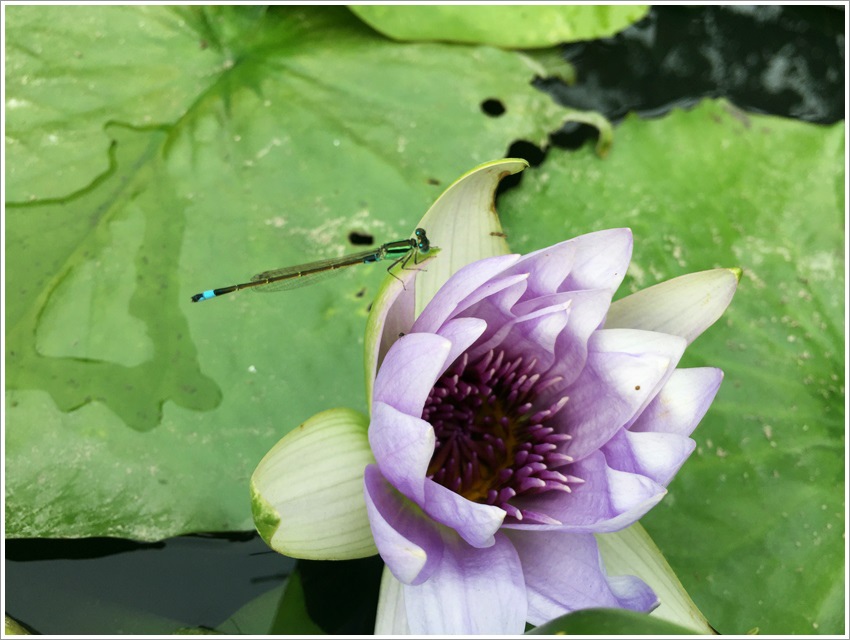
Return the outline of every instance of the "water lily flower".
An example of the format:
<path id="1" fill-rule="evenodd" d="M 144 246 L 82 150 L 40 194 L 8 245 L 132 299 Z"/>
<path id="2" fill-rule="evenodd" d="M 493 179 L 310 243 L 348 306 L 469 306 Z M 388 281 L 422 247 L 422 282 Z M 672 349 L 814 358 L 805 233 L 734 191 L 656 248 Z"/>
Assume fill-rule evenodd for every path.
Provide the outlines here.
<path id="1" fill-rule="evenodd" d="M 676 370 L 687 343 L 717 318 L 718 305 L 678 307 L 672 285 L 630 303 L 606 325 L 613 297 L 630 260 L 632 236 L 626 228 L 587 234 L 522 257 L 513 254 L 479 261 L 460 270 L 441 289 L 409 329 L 386 353 L 375 380 L 369 439 L 376 462 L 365 469 L 366 503 L 376 545 L 393 576 L 402 583 L 408 622 L 413 633 L 521 633 L 526 621 L 536 625 L 581 607 L 620 607 L 649 612 L 656 604 L 656 595 L 640 578 L 606 576 L 593 534 L 617 531 L 637 521 L 665 495 L 665 487 L 695 447 L 689 435 L 714 399 L 723 375 L 718 368 Z M 639 328 L 645 319 L 665 312 L 675 309 L 664 332 Z M 722 271 L 701 277 L 725 280 L 724 308 L 738 280 L 732 272 Z M 633 317 L 638 328 L 609 328 Z"/>
<path id="2" fill-rule="evenodd" d="M 719 269 L 683 276 L 611 303 L 632 257 L 632 233 L 624 228 L 586 234 L 523 256 L 509 253 L 478 260 L 456 271 L 415 315 L 408 285 L 396 287 L 396 298 L 384 307 L 372 361 L 370 422 L 337 416 L 316 420 L 324 427 L 300 430 L 269 453 L 254 476 L 255 516 L 261 533 L 274 548 L 298 557 L 353 557 L 376 549 L 386 564 L 376 632 L 516 634 L 576 609 L 614 607 L 650 612 L 659 603 L 656 593 L 639 576 L 608 576 L 595 536 L 623 530 L 663 499 L 667 485 L 696 446 L 690 436 L 718 392 L 723 372 L 714 368 L 677 369 L 686 346 L 722 314 L 736 289 L 739 271 Z M 314 462 L 312 489 L 328 492 L 323 516 L 303 514 L 322 497 L 298 484 L 289 468 Z M 342 433 L 359 443 L 333 466 L 321 452 Z M 339 498 L 344 486 L 351 504 L 352 480 L 362 482 L 364 509 L 351 509 Z M 330 522 L 358 532 L 341 543 Z M 312 439 L 325 445 L 304 445 L 308 431 L 325 434 Z M 314 481 L 319 468 L 338 481 Z"/>

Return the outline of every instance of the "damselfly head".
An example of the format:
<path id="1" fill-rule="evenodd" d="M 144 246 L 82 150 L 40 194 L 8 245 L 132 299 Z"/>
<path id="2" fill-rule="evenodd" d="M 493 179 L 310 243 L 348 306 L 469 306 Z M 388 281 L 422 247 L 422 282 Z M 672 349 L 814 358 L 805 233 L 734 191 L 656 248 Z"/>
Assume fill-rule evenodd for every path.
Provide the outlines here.
<path id="1" fill-rule="evenodd" d="M 417 239 L 417 244 L 416 249 L 421 253 L 427 253 L 430 249 L 430 242 L 426 234 L 426 231 L 422 228 L 417 228 L 415 231 L 415 235 Z"/>

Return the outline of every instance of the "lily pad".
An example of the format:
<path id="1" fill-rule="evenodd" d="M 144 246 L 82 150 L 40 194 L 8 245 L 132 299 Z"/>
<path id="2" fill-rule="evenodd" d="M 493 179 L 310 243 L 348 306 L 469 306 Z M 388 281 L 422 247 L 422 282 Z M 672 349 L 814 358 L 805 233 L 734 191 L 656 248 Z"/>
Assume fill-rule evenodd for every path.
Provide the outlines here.
<path id="1" fill-rule="evenodd" d="M 532 630 L 530 635 L 603 635 L 607 636 L 624 635 L 632 636 L 637 635 L 698 635 L 696 632 L 664 620 L 660 620 L 652 616 L 621 609 L 588 609 L 574 612 L 551 621 Z"/>
<path id="2" fill-rule="evenodd" d="M 610 36 L 643 18 L 648 12 L 648 5 L 592 6 L 541 6 L 537 5 L 507 6 L 464 6 L 450 5 L 404 6 L 362 5 L 350 7 L 355 14 L 378 31 L 396 40 L 425 41 L 433 40 L 494 45 L 509 48 L 539 48 L 564 43 Z"/>
<path id="3" fill-rule="evenodd" d="M 586 148 L 571 154 L 552 152 L 541 167 L 524 172 L 521 187 L 505 195 L 499 205 L 511 250 L 526 252 L 580 233 L 617 226 L 632 227 L 635 239 L 633 261 L 620 295 L 679 275 L 715 267 L 742 267 L 744 274 L 734 301 L 722 320 L 688 348 L 683 366 L 719 366 L 726 376 L 715 403 L 694 435 L 698 449 L 679 473 L 664 501 L 641 520 L 698 606 L 720 634 L 742 634 L 756 627 L 764 634 L 841 633 L 844 616 L 844 293 L 844 123 L 827 127 L 744 113 L 724 101 L 705 101 L 691 111 L 676 111 L 658 121 L 628 117 L 616 130 L 614 148 L 604 161 Z"/>
<path id="4" fill-rule="evenodd" d="M 363 409 L 362 341 L 369 305 L 386 271 L 381 265 L 356 267 L 332 282 L 270 296 L 242 292 L 194 305 L 192 293 L 247 280 L 256 272 L 340 255 L 410 235 L 418 218 L 453 179 L 482 162 L 498 157 L 519 137 L 539 144 L 571 114 L 529 86 L 535 71 L 524 56 L 488 47 L 393 43 L 374 33 L 343 7 L 237 7 L 10 6 L 7 12 L 7 79 L 6 360 L 6 533 L 12 537 L 119 536 L 151 541 L 185 532 L 252 528 L 248 479 L 265 452 L 290 429 L 329 406 Z M 506 109 L 498 118 L 486 114 L 480 105 L 497 98 Z"/>

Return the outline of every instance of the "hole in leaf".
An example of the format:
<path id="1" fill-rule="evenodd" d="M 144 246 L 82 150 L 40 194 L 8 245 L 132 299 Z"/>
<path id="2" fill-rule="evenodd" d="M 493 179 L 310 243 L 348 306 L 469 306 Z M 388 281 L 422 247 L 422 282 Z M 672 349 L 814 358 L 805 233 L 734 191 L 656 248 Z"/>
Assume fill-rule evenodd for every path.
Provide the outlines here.
<path id="1" fill-rule="evenodd" d="M 552 145 L 559 148 L 575 150 L 581 148 L 589 141 L 595 144 L 599 136 L 599 131 L 593 126 L 581 123 L 572 122 L 568 122 L 558 131 L 550 135 L 550 141 Z"/>
<path id="2" fill-rule="evenodd" d="M 535 144 L 526 140 L 516 140 L 510 146 L 505 157 L 512 158 L 522 158 L 529 162 L 530 167 L 536 167 L 540 165 L 545 158 L 546 152 Z M 522 171 L 516 174 L 505 176 L 498 184 L 496 193 L 497 197 L 503 193 L 519 184 L 522 176 Z"/>
<path id="3" fill-rule="evenodd" d="M 487 115 L 493 117 L 498 117 L 504 114 L 506 110 L 503 104 L 499 99 L 491 98 L 483 101 L 480 106 L 483 112 Z"/>
<path id="4" fill-rule="evenodd" d="M 506 157 L 519 158 L 525 159 L 533 167 L 539 166 L 545 158 L 546 152 L 541 148 L 535 144 L 526 140 L 516 140 L 509 147 Z"/>
<path id="5" fill-rule="evenodd" d="M 374 237 L 370 234 L 360 233 L 355 231 L 349 232 L 348 238 L 349 242 L 353 245 L 370 245 L 374 244 Z"/>

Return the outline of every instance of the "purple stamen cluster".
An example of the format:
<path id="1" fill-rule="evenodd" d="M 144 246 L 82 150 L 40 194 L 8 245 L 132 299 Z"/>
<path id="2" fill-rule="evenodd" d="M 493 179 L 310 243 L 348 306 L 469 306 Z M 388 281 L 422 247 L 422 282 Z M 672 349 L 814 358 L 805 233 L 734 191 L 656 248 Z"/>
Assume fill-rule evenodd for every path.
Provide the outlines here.
<path id="1" fill-rule="evenodd" d="M 535 411 L 535 401 L 545 390 L 561 381 L 560 377 L 542 375 L 535 371 L 537 359 L 509 358 L 503 350 L 490 350 L 471 364 L 465 352 L 431 389 L 421 417 L 433 426 L 436 437 L 436 447 L 428 469 L 430 478 L 470 500 L 500 507 L 506 511 L 509 518 L 526 521 L 551 522 L 546 516 L 523 510 L 510 502 L 514 497 L 554 491 L 570 492 L 569 483 L 583 482 L 579 478 L 561 473 L 560 469 L 574 460 L 563 452 L 564 445 L 571 437 L 546 424 L 568 403 L 565 395 L 545 409 Z"/>

